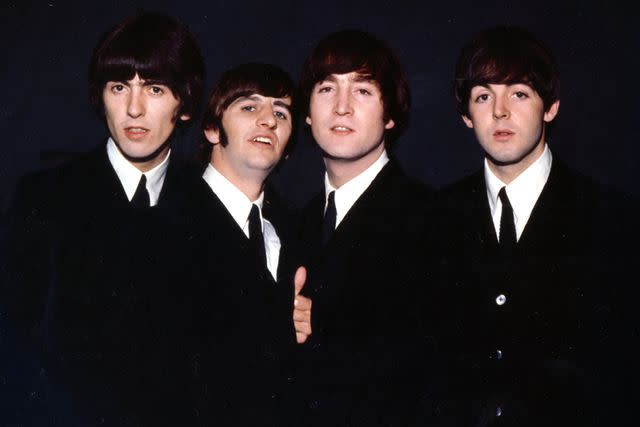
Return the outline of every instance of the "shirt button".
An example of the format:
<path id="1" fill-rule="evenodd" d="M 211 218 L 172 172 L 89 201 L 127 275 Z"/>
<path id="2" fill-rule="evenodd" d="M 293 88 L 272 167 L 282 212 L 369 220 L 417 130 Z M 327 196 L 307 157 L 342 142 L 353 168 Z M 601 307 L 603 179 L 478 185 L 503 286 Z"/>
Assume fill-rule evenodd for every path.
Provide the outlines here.
<path id="1" fill-rule="evenodd" d="M 502 414 L 502 410 L 500 406 L 497 406 L 496 411 L 496 417 L 500 417 Z"/>
<path id="2" fill-rule="evenodd" d="M 506 301 L 506 296 L 503 294 L 501 294 L 497 296 L 495 301 L 498 306 L 502 306 Z"/>
<path id="3" fill-rule="evenodd" d="M 498 349 L 499 350 L 496 350 L 495 354 L 497 359 L 500 360 L 501 360 L 503 356 L 503 352 L 502 351 Z"/>

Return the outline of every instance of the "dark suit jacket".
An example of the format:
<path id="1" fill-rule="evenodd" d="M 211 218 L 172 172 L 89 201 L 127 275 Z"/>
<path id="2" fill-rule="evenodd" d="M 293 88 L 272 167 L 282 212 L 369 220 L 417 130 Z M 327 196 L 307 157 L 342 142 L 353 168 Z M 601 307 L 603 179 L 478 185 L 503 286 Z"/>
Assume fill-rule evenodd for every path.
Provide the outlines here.
<path id="1" fill-rule="evenodd" d="M 555 158 L 549 177 L 513 253 L 501 253 L 490 213 L 483 170 L 442 191 L 440 224 L 444 288 L 436 288 L 431 300 L 441 302 L 429 309 L 430 323 L 440 325 L 439 342 L 451 369 L 443 380 L 449 390 L 438 407 L 441 424 L 474 426 L 579 425 L 620 425 L 625 423 L 626 403 L 637 399 L 638 394 L 625 387 L 632 376 L 630 351 L 620 346 L 637 347 L 637 324 L 625 305 L 629 289 L 620 272 L 629 267 L 624 260 L 636 256 L 622 251 L 624 216 L 631 212 L 621 198 L 571 171 Z M 502 306 L 495 301 L 500 294 L 507 298 Z"/>
<path id="2" fill-rule="evenodd" d="M 426 340 L 419 324 L 418 288 L 425 284 L 424 259 L 417 256 L 426 242 L 430 223 L 430 191 L 422 185 L 408 178 L 395 161 L 391 159 L 349 211 L 335 231 L 326 247 L 322 247 L 320 237 L 324 206 L 324 193 L 317 196 L 305 209 L 300 242 L 309 270 L 309 279 L 303 291 L 313 299 L 312 316 L 313 336 L 302 349 L 300 379 L 305 400 L 302 404 L 305 410 L 301 425 L 340 426 L 407 425 L 413 416 L 418 396 L 416 385 L 422 380 L 418 362 L 424 363 Z"/>
<path id="3" fill-rule="evenodd" d="M 7 341 L 3 355 L 5 375 L 9 379 L 2 393 L 7 397 L 3 411 L 6 420 L 15 419 L 25 425 L 186 425 L 193 414 L 190 391 L 186 383 L 189 370 L 186 346 L 180 346 L 180 295 L 174 282 L 174 265 L 170 251 L 175 238 L 156 208 L 137 210 L 131 208 L 103 145 L 94 151 L 61 167 L 27 176 L 22 181 L 10 215 L 12 224 L 8 239 L 9 260 L 3 288 L 3 331 Z M 172 156 L 159 203 L 170 193 L 179 169 L 179 162 Z"/>
<path id="4" fill-rule="evenodd" d="M 262 215 L 272 223 L 281 241 L 277 283 L 252 250 L 248 239 L 216 195 L 199 175 L 189 186 L 193 217 L 191 239 L 185 239 L 195 274 L 194 283 L 198 284 L 197 296 L 191 305 L 193 328 L 200 337 L 199 357 L 200 383 L 198 392 L 203 424 L 221 426 L 285 426 L 290 424 L 287 402 L 293 378 L 291 357 L 296 344 L 292 318 L 293 304 L 293 289 L 290 227 L 294 227 L 295 214 L 270 191 L 266 191 Z"/>

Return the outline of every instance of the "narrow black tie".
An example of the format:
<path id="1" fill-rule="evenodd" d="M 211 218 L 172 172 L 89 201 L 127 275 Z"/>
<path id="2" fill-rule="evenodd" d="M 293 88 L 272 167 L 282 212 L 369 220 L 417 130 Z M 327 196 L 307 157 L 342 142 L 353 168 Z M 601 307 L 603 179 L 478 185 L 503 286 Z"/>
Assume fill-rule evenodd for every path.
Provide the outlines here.
<path id="1" fill-rule="evenodd" d="M 336 218 L 335 195 L 335 191 L 331 191 L 328 196 L 327 205 L 324 216 L 322 228 L 322 240 L 324 245 L 326 245 L 335 229 L 336 223 Z"/>
<path id="2" fill-rule="evenodd" d="M 139 182 L 135 192 L 131 200 L 131 205 L 137 208 L 150 207 L 150 201 L 149 194 L 146 188 L 146 175 L 142 174 Z"/>
<path id="3" fill-rule="evenodd" d="M 500 244 L 503 248 L 513 248 L 517 242 L 514 220 L 513 210 L 506 193 L 505 187 L 502 187 L 499 192 L 498 195 L 502 203 L 502 210 L 501 214 L 499 238 Z"/>
<path id="4" fill-rule="evenodd" d="M 250 212 L 249 219 L 249 239 L 252 246 L 256 252 L 258 257 L 261 261 L 264 266 L 267 267 L 265 246 L 264 241 L 262 229 L 262 225 L 258 205 L 253 204 Z"/>

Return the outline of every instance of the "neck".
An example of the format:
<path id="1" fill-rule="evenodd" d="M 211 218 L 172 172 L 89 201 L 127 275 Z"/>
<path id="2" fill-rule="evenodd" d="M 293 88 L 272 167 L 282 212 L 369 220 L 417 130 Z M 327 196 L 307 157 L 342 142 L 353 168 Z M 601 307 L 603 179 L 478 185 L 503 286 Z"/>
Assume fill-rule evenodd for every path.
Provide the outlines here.
<path id="1" fill-rule="evenodd" d="M 382 143 L 380 146 L 363 156 L 357 159 L 336 159 L 325 155 L 324 160 L 329 181 L 334 188 L 339 188 L 343 185 L 362 173 L 380 158 L 384 150 L 384 146 Z"/>
<path id="2" fill-rule="evenodd" d="M 252 202 L 258 199 L 263 190 L 264 180 L 267 177 L 255 176 L 260 174 L 251 175 L 245 174 L 239 174 L 235 171 L 229 168 L 226 168 L 219 165 L 212 161 L 211 163 L 213 167 L 237 188 Z"/>
<path id="3" fill-rule="evenodd" d="M 150 157 L 146 159 L 142 159 L 132 158 L 120 151 L 127 160 L 142 173 L 145 173 L 154 168 L 163 162 L 167 156 L 170 148 L 167 144 L 162 149 L 153 153 Z"/>
<path id="4" fill-rule="evenodd" d="M 539 144 L 534 147 L 532 151 L 519 161 L 512 163 L 503 163 L 497 162 L 489 157 L 487 157 L 488 165 L 491 171 L 503 182 L 508 185 L 540 158 L 544 152 L 545 144 L 543 140 Z"/>

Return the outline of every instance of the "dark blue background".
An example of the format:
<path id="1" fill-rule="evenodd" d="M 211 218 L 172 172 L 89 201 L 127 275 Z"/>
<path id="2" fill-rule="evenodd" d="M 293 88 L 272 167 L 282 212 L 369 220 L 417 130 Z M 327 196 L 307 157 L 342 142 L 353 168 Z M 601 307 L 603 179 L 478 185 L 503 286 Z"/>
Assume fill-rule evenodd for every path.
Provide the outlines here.
<path id="1" fill-rule="evenodd" d="M 348 27 L 368 30 L 387 40 L 397 51 L 407 71 L 414 99 L 411 126 L 398 145 L 397 154 L 407 171 L 437 188 L 469 173 L 481 166 L 481 153 L 473 136 L 456 114 L 451 87 L 452 72 L 459 48 L 480 28 L 500 24 L 527 26 L 550 44 L 558 56 L 562 71 L 561 108 L 550 139 L 551 150 L 573 167 L 615 187 L 637 194 L 640 129 L 638 125 L 638 73 L 640 69 L 638 25 L 635 13 L 608 2 L 538 1 L 521 5 L 513 1 L 346 1 L 162 1 L 12 1 L 3 2 L 0 12 L 0 80 L 2 87 L 0 94 L 0 208 L 5 209 L 17 179 L 23 173 L 56 163 L 61 158 L 91 149 L 107 135 L 104 125 L 88 105 L 86 71 L 91 52 L 100 35 L 121 19 L 141 9 L 167 12 L 188 24 L 199 42 L 207 63 L 209 88 L 224 70 L 241 62 L 261 61 L 279 64 L 297 78 L 304 57 L 319 39 L 330 32 Z M 297 148 L 273 179 L 296 205 L 303 203 L 321 186 L 322 164 L 320 158 L 301 122 Z M 194 127 L 177 141 L 176 150 L 192 154 L 200 137 Z"/>

